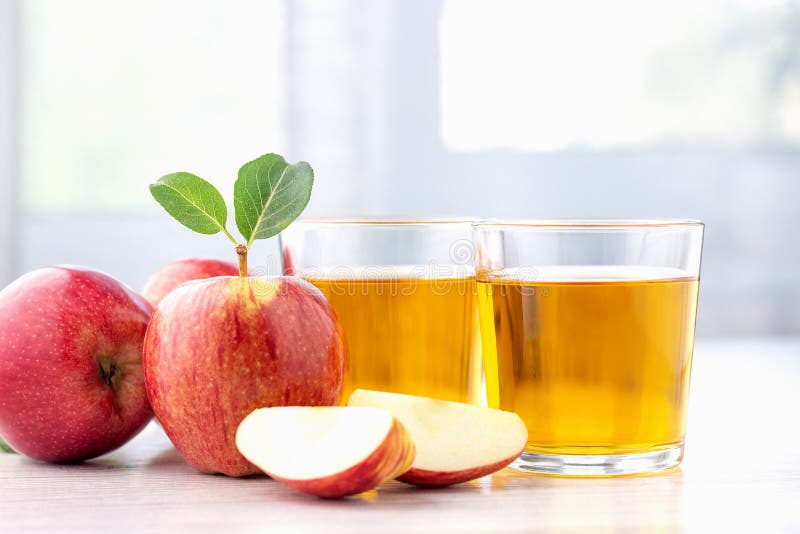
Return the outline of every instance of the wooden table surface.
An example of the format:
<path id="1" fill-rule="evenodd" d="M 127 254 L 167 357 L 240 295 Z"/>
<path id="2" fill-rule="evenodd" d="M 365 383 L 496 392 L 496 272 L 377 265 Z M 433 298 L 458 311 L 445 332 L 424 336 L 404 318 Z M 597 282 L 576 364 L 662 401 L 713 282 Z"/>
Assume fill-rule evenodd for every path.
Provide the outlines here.
<path id="1" fill-rule="evenodd" d="M 215 532 L 404 532 L 427 531 L 475 532 L 558 531 L 674 531 L 729 532 L 733 530 L 765 532 L 800 532 L 800 387 L 800 339 L 699 340 L 695 352 L 686 458 L 681 467 L 659 475 L 602 479 L 569 479 L 520 474 L 507 470 L 471 483 L 441 490 L 424 490 L 392 482 L 375 491 L 344 500 L 322 500 L 294 492 L 265 477 L 237 479 L 199 474 L 185 464 L 158 427 L 153 424 L 127 446 L 98 460 L 77 466 L 46 465 L 8 454 L 0 454 L 0 532 L 181 532 L 193 530 Z"/>

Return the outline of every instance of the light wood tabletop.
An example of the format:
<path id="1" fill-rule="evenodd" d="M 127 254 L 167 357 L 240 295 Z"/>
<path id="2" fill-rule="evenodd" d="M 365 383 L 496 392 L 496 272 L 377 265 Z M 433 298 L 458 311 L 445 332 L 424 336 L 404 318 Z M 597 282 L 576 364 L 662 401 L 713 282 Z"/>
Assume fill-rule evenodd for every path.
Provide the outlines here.
<path id="1" fill-rule="evenodd" d="M 300 494 L 264 477 L 237 479 L 199 474 L 184 463 L 157 425 L 152 425 L 125 447 L 100 459 L 77 466 L 47 465 L 9 454 L 0 454 L 0 532 L 227 532 L 433 532 L 603 531 L 800 532 L 800 369 L 800 339 L 698 340 L 693 370 L 686 455 L 683 466 L 658 475 L 599 479 L 552 478 L 505 471 L 483 479 L 447 489 L 427 490 L 392 482 L 375 491 L 343 500 L 324 500 Z"/>

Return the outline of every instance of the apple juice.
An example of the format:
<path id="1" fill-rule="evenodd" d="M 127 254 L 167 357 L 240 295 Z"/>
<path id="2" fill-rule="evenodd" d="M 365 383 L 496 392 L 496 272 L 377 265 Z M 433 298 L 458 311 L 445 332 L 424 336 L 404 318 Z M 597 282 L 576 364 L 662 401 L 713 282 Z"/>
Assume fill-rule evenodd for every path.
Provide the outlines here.
<path id="1" fill-rule="evenodd" d="M 532 281 L 522 280 L 513 269 L 478 276 L 478 290 L 489 406 L 518 413 L 528 426 L 529 437 L 526 451 L 549 454 L 619 454 L 654 451 L 683 444 L 698 286 L 698 280 L 672 269 L 580 266 L 540 270 Z"/>
<path id="2" fill-rule="evenodd" d="M 321 290 L 332 305 L 344 329 L 350 357 L 349 373 L 342 399 L 344 403 L 354 389 L 360 388 L 431 397 L 462 402 L 479 403 L 482 395 L 482 369 L 479 351 L 475 279 L 471 272 L 459 272 L 439 277 L 412 268 L 391 267 L 387 268 L 348 269 L 342 272 L 306 272 L 301 275 Z"/>

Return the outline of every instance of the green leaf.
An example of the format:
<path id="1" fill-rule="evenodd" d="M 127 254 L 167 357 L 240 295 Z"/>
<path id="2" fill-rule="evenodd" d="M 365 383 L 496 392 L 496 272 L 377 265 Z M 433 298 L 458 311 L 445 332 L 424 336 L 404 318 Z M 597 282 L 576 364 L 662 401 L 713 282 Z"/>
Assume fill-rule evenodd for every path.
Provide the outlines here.
<path id="1" fill-rule="evenodd" d="M 0 452 L 9 453 L 17 453 L 9 446 L 0 438 Z"/>
<path id="2" fill-rule="evenodd" d="M 274 236 L 284 229 L 299 216 L 309 201 L 313 184 L 313 171 L 309 164 L 305 162 L 289 165 L 282 156 L 275 154 L 267 154 L 243 165 L 239 171 L 234 187 L 234 204 L 237 227 L 247 242 L 248 248 L 255 239 L 264 239 Z"/>
<path id="3" fill-rule="evenodd" d="M 215 234 L 221 231 L 229 235 L 225 227 L 227 222 L 227 208 L 221 194 L 213 185 L 192 173 L 184 172 L 178 172 L 163 176 L 157 182 L 150 185 L 150 192 L 157 202 L 171 215 L 179 222 L 193 231 L 203 234 Z"/>

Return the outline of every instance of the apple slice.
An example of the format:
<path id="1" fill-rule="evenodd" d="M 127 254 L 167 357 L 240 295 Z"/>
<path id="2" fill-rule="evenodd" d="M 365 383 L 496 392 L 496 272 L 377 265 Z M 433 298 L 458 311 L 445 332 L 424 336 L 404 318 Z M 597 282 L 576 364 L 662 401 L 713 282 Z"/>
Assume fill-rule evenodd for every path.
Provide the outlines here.
<path id="1" fill-rule="evenodd" d="M 526 446 L 528 430 L 518 414 L 460 403 L 415 396 L 359 389 L 353 392 L 347 406 L 375 407 L 388 409 L 407 428 L 418 452 L 411 468 L 397 479 L 418 486 L 435 487 L 457 484 L 490 474 L 503 468 L 520 456 Z"/>
<path id="2" fill-rule="evenodd" d="M 243 456 L 273 478 L 295 489 L 322 497 L 341 497 L 355 494 L 375 488 L 383 482 L 395 478 L 410 468 L 415 455 L 415 447 L 406 429 L 388 410 L 372 408 L 323 407 L 275 407 L 255 410 L 242 421 L 236 433 L 236 446 Z"/>

